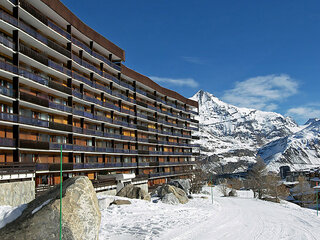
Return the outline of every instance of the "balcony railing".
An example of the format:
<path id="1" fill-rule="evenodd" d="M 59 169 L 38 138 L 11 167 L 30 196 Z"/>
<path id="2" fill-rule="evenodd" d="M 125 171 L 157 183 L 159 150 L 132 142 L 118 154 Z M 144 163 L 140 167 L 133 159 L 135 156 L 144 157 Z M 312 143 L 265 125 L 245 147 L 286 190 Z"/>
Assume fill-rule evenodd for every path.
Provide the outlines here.
<path id="1" fill-rule="evenodd" d="M 17 18 L 15 18 L 7 13 L 1 10 L 0 11 L 0 19 L 5 21 L 15 26 L 16 27 L 18 27 L 18 22 Z"/>
<path id="2" fill-rule="evenodd" d="M 72 112 L 72 108 L 68 106 L 60 104 L 53 102 L 50 101 L 49 104 L 49 108 L 51 108 L 59 110 L 66 112 L 72 113 L 70 112 Z"/>
<path id="3" fill-rule="evenodd" d="M 15 139 L 5 138 L 0 138 L 0 146 L 3 147 L 15 147 Z"/>
<path id="4" fill-rule="evenodd" d="M 30 4 L 24 0 L 19 0 L 20 6 L 28 12 L 33 16 L 43 23 L 43 24 L 48 25 L 48 20 L 46 16 L 41 13 L 41 12 L 36 9 Z"/>
<path id="5" fill-rule="evenodd" d="M 85 44 L 78 40 L 79 39 L 73 38 L 72 39 L 72 43 L 73 43 L 84 50 L 88 53 L 95 57 L 96 58 L 102 61 L 108 65 L 119 71 L 121 70 L 121 67 L 118 65 L 114 63 L 113 63 L 109 60 L 103 56 L 92 50 Z"/>
<path id="6" fill-rule="evenodd" d="M 50 60 L 48 60 L 48 66 L 60 72 L 69 76 L 73 75 L 72 74 L 72 71 L 64 67 L 63 66 L 56 63 Z"/>
<path id="7" fill-rule="evenodd" d="M 71 35 L 55 24 L 49 20 L 48 19 L 48 23 L 47 25 L 52 29 L 60 34 L 69 40 L 71 40 Z"/>
<path id="8" fill-rule="evenodd" d="M 19 174 L 34 173 L 36 168 L 34 163 L 16 163 L 10 162 L 12 163 L 7 162 L 5 163 L 0 163 L 0 175 Z"/>
<path id="9" fill-rule="evenodd" d="M 14 97 L 14 95 L 15 91 L 12 89 L 7 88 L 2 86 L 0 86 L 0 94 L 2 94 L 10 97 Z"/>
<path id="10" fill-rule="evenodd" d="M 41 84 L 44 85 L 48 86 L 48 80 L 41 77 L 37 75 L 26 70 L 20 68 L 19 71 L 19 75 L 24 77 Z"/>
<path id="11" fill-rule="evenodd" d="M 3 36 L 0 36 L 0 43 L 1 43 L 7 47 L 12 48 L 10 49 L 15 49 L 15 43 L 14 43 L 10 40 L 7 38 Z"/>
<path id="12" fill-rule="evenodd" d="M 73 78 L 78 80 L 89 85 L 89 86 L 93 86 L 93 82 L 88 79 L 85 77 L 74 72 L 73 71 L 72 76 Z"/>

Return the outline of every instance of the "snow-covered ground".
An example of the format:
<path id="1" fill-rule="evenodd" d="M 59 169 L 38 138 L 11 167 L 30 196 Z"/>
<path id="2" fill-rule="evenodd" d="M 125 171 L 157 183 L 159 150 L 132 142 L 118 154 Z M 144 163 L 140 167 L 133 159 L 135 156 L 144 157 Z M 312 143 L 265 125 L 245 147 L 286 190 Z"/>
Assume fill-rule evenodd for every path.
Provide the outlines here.
<path id="1" fill-rule="evenodd" d="M 245 191 L 240 192 L 240 197 L 220 197 L 220 194 L 215 188 L 214 193 L 214 201 L 212 205 L 210 195 L 207 200 L 200 198 L 200 195 L 195 195 L 195 198 L 184 205 L 168 205 L 160 202 L 156 203 L 148 202 L 141 200 L 131 200 L 133 205 L 112 206 L 102 212 L 102 220 L 100 232 L 100 239 L 115 239 L 119 240 L 130 239 L 174 239 L 178 240 L 189 239 L 215 239 L 230 240 L 239 239 L 243 240 L 250 239 L 259 239 L 274 240 L 283 239 L 287 240 L 298 239 L 304 240 L 313 239 L 319 239 L 320 233 L 320 217 L 318 218 L 314 210 L 304 209 L 296 205 L 286 202 L 279 204 L 252 199 L 252 193 Z"/>
<path id="2" fill-rule="evenodd" d="M 283 240 L 300 240 L 319 239 L 320 233 L 320 216 L 316 217 L 316 211 L 302 208 L 296 205 L 286 202 L 279 204 L 257 200 L 252 198 L 252 192 L 246 191 L 238 191 L 239 197 L 220 197 L 218 190 L 214 188 L 214 196 L 212 205 L 210 194 L 207 199 L 199 198 L 206 195 L 194 195 L 194 199 L 190 200 L 187 204 L 171 205 L 164 204 L 159 201 L 158 203 L 149 202 L 142 200 L 134 200 L 130 199 L 131 205 L 112 206 L 105 210 L 101 210 L 102 216 L 101 227 L 99 235 L 99 239 L 133 240 L 146 239 L 170 239 L 179 240 L 190 239 L 205 240 L 210 239 L 233 240 L 238 239 L 245 240 L 250 239 Z M 5 216 L 15 208 L 3 206 L 0 209 L 0 226 L 6 221 Z"/>

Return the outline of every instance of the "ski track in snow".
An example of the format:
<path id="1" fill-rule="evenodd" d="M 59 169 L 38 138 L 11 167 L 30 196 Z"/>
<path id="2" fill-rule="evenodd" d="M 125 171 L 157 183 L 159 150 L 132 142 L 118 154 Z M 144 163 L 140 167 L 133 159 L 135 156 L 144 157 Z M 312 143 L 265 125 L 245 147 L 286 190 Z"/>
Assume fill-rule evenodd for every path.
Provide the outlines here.
<path id="1" fill-rule="evenodd" d="M 247 192 L 242 192 L 243 197 L 231 198 L 227 198 L 219 197 L 219 193 L 215 189 L 214 204 L 212 204 L 210 196 L 206 199 L 202 199 L 198 196 L 184 205 L 167 205 L 160 202 L 156 203 L 152 203 L 139 200 L 131 200 L 133 205 L 119 206 L 113 206 L 106 210 L 102 211 L 102 220 L 99 239 L 115 239 L 119 240 L 126 239 L 148 240 L 155 239 L 163 239 L 184 240 L 195 239 L 199 240 L 203 239 L 232 240 L 236 239 L 271 240 L 293 240 L 314 240 L 319 239 L 320 233 L 320 216 L 318 219 L 314 210 L 304 209 L 289 203 L 278 204 L 249 198 L 245 198 Z"/>

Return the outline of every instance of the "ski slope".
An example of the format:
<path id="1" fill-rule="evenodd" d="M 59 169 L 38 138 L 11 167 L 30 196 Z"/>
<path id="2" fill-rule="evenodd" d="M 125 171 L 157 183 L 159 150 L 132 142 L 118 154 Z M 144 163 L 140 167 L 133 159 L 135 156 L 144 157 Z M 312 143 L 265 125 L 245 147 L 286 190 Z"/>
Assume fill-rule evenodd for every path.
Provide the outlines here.
<path id="1" fill-rule="evenodd" d="M 253 239 L 277 240 L 279 239 L 290 240 L 294 239 L 299 240 L 319 239 L 320 233 L 320 219 L 316 215 L 316 211 L 302 208 L 293 204 L 285 202 L 281 204 L 274 203 L 253 199 L 250 192 L 240 192 L 240 197 L 233 198 L 229 198 L 220 197 L 218 191 L 214 189 L 214 204 L 211 203 L 211 196 L 207 199 L 201 199 L 199 195 L 184 205 L 167 205 L 160 202 L 156 203 L 151 203 L 141 200 L 131 200 L 133 205 L 121 206 L 112 206 L 107 210 L 102 211 L 102 220 L 99 239 L 115 239 L 119 240 L 130 239 L 166 239 L 181 240 L 194 239 L 201 240 L 214 239 L 229 240 L 242 239 L 240 240 Z"/>
<path id="2" fill-rule="evenodd" d="M 252 192 L 246 191 L 238 191 L 239 197 L 220 197 L 219 191 L 214 187 L 214 194 L 213 205 L 209 194 L 207 199 L 200 198 L 200 195 L 194 195 L 194 199 L 190 200 L 187 204 L 171 205 L 164 204 L 159 201 L 158 203 L 149 202 L 142 200 L 134 200 L 130 199 L 132 205 L 111 206 L 107 209 L 101 211 L 101 223 L 99 235 L 100 240 L 110 239 L 113 240 L 144 240 L 159 239 L 182 240 L 196 239 L 197 240 L 234 240 L 238 239 L 245 240 L 313 240 L 320 239 L 320 216 L 316 217 L 316 211 L 302 208 L 296 205 L 286 202 L 279 204 L 257 200 L 252 198 Z M 13 220 L 13 215 L 19 215 L 17 210 L 21 208 L 14 208 L 7 206 L 0 206 L 0 227 L 2 227 L 8 222 Z"/>

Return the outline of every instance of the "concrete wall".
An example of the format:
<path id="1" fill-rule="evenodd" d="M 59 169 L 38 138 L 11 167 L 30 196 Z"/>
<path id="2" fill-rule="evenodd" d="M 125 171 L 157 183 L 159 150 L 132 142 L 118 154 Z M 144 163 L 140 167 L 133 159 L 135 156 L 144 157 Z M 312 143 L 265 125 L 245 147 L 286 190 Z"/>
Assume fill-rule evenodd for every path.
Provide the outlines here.
<path id="1" fill-rule="evenodd" d="M 33 181 L 22 181 L 20 182 L 0 183 L 0 205 L 4 205 L 17 206 L 21 204 L 27 203 L 31 201 L 35 198 L 35 182 Z"/>
<path id="2" fill-rule="evenodd" d="M 115 196 L 117 192 L 117 190 L 115 189 L 111 189 L 113 190 L 108 190 L 102 191 L 97 193 L 97 196 L 101 196 L 108 195 Z"/>

